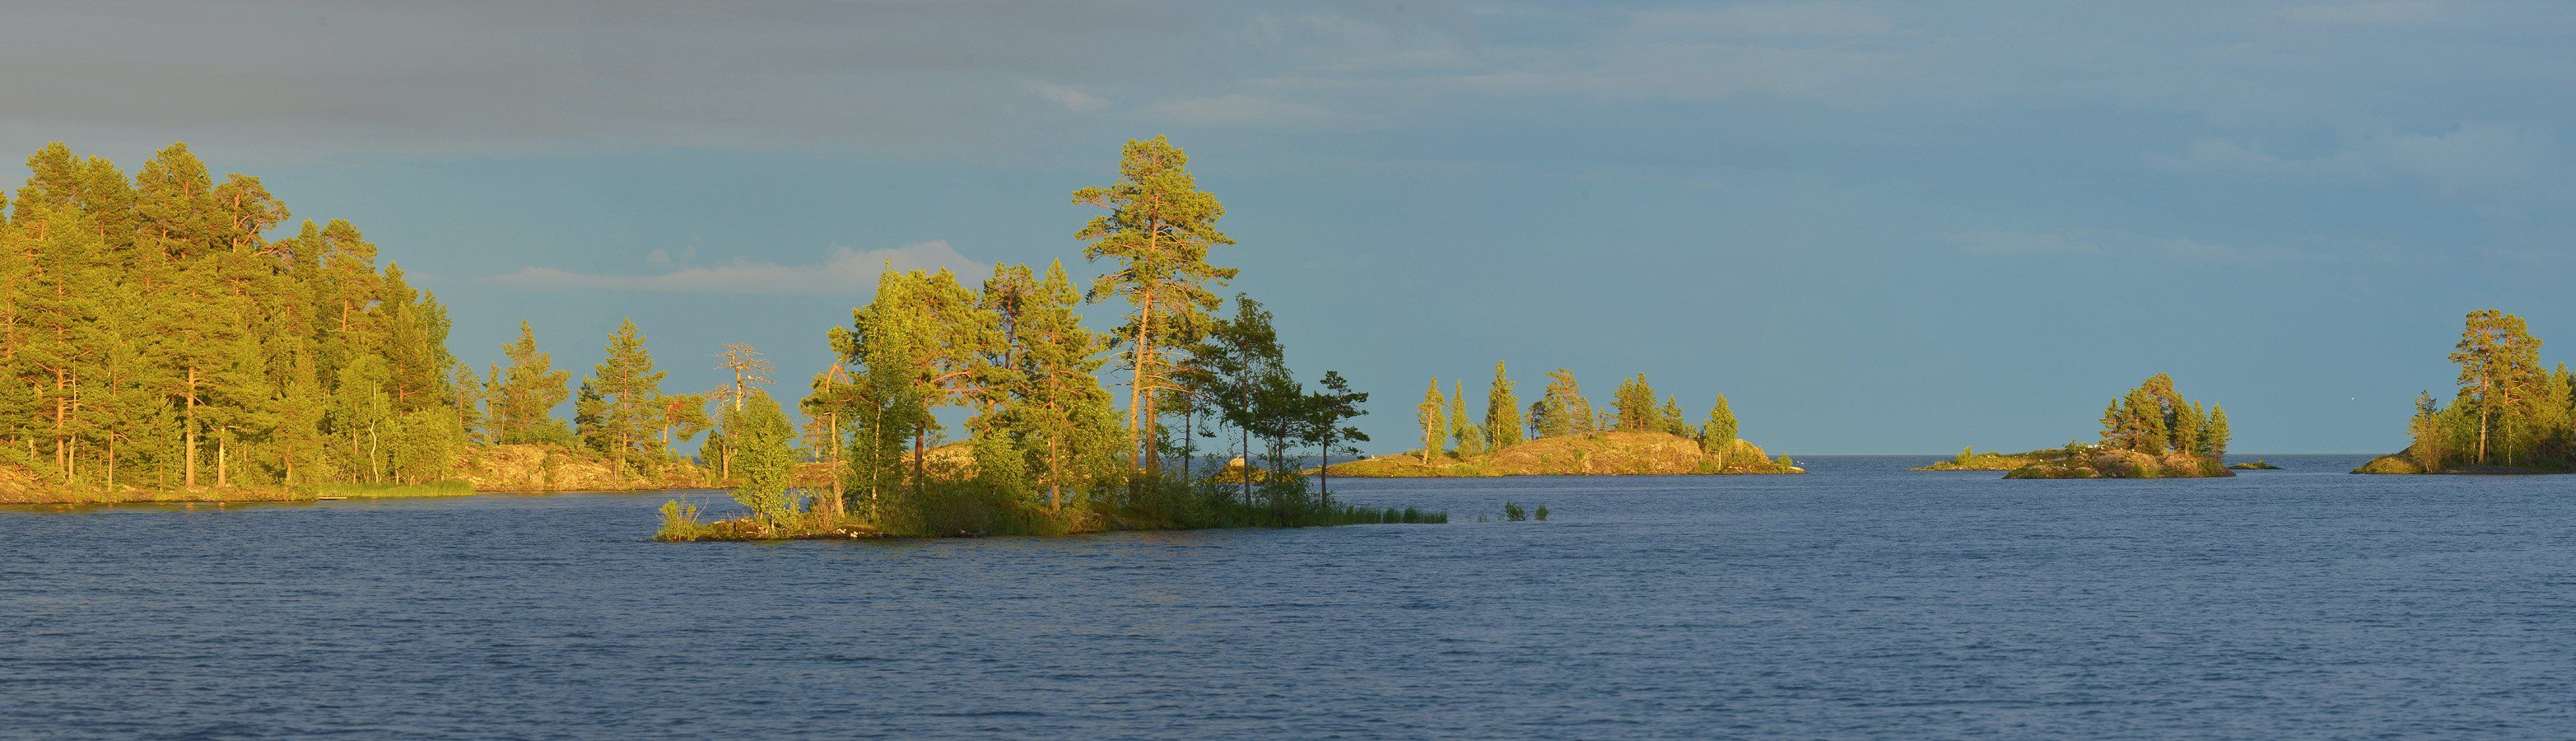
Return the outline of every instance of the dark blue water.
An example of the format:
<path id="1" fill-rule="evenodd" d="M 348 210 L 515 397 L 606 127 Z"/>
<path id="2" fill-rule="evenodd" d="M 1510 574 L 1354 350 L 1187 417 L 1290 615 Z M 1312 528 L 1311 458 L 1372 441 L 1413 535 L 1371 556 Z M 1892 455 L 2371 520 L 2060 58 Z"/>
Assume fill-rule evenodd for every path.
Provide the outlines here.
<path id="1" fill-rule="evenodd" d="M 2576 478 L 2349 477 L 2359 457 L 2273 457 L 2296 470 L 2203 481 L 2003 482 L 1993 474 L 1902 474 L 1910 458 L 1814 458 L 1812 476 L 1335 482 L 1348 499 L 1449 509 L 1462 520 L 1445 525 L 887 543 L 661 544 L 646 542 L 660 495 L 573 495 L 256 506 L 0 512 L 0 736 L 661 736 L 1871 736 L 2571 736 L 2576 719 Z M 1475 523 L 1508 499 L 1551 508 L 1548 523 Z"/>

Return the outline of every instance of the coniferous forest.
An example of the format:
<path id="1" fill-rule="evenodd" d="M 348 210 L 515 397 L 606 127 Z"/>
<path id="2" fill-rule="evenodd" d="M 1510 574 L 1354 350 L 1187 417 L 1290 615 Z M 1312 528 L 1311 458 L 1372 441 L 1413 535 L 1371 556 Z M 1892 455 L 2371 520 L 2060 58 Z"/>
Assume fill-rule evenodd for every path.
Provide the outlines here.
<path id="1" fill-rule="evenodd" d="M 555 368 L 526 322 L 501 363 L 477 373 L 449 353 L 447 313 L 346 220 L 300 221 L 250 175 L 213 176 L 183 143 L 165 148 L 132 172 L 52 143 L 29 157 L 26 183 L 0 199 L 1 482 L 17 501 L 307 498 L 321 495 L 462 493 L 478 489 L 729 487 L 750 515 L 712 524 L 678 501 L 666 513 L 665 538 L 702 539 L 1012 532 L 1429 520 L 1439 515 L 1354 508 L 1331 501 L 1330 477 L 1540 473 L 1779 473 L 1799 470 L 1744 441 L 1723 395 L 1698 425 L 1640 374 L 1622 380 L 1609 408 L 1597 409 L 1563 368 L 1526 407 L 1501 362 L 1474 415 L 1463 383 L 1431 382 L 1418 409 L 1422 446 L 1405 455 L 1353 461 L 1367 437 L 1349 423 L 1369 397 L 1333 371 L 1300 380 L 1261 301 L 1223 292 L 1238 271 L 1222 265 L 1224 205 L 1194 183 L 1183 152 L 1159 137 L 1127 144 L 1114 182 L 1071 194 L 1096 214 L 1073 232 L 1098 277 L 1080 285 L 1064 265 L 998 265 L 990 276 L 892 269 L 828 341 L 840 362 L 814 373 L 796 404 L 808 423 L 798 430 L 770 390 L 776 369 L 750 346 L 730 345 L 717 357 L 732 380 L 706 392 L 667 392 L 643 333 L 630 320 L 605 337 L 605 360 L 585 374 Z M 2513 314 L 2472 312 L 2453 356 L 2460 386 L 2449 405 L 2421 396 L 2406 451 L 2374 461 L 2364 472 L 2568 470 L 2576 452 L 2576 378 L 2540 367 L 2539 342 Z M 2225 475 L 2226 412 L 2185 399 L 2160 374 L 2110 404 L 2099 445 L 1951 462 L 1958 469 L 2009 461 L 2020 478 Z M 1115 327 L 1101 332 L 1084 323 L 1089 306 L 1113 312 Z M 697 456 L 678 452 L 704 434 Z"/>
<path id="2" fill-rule="evenodd" d="M 2524 319 L 2492 308 L 2470 312 L 2448 361 L 2457 366 L 2456 389 L 2447 405 L 2428 391 L 2419 395 L 2406 429 L 2409 445 L 2401 452 L 2370 461 L 2355 473 L 2538 472 L 2576 471 L 2576 378 L 2563 363 L 2545 368 L 2540 356 L 2542 340 L 2531 333 Z"/>
<path id="3" fill-rule="evenodd" d="M 445 345 L 449 319 L 436 298 L 409 287 L 399 266 L 379 264 L 376 247 L 346 220 L 303 221 L 290 237 L 270 237 L 292 214 L 253 177 L 231 173 L 218 182 L 183 143 L 163 149 L 130 176 L 106 159 L 80 156 L 56 142 L 28 158 L 29 179 L 7 198 L 6 224 L 0 226 L 0 373 L 9 390 L 0 400 L 0 462 L 69 498 L 118 498 L 133 491 L 278 490 L 342 483 L 395 484 L 448 479 L 463 449 L 472 442 L 473 395 L 458 391 L 477 382 L 457 365 Z"/>
<path id="4" fill-rule="evenodd" d="M 1216 227 L 1225 207 L 1194 184 L 1183 152 L 1160 137 L 1128 144 L 1115 183 L 1074 192 L 1073 201 L 1099 211 L 1074 234 L 1106 274 L 1079 287 L 1063 266 L 1002 265 L 974 286 L 947 271 L 886 271 L 872 300 L 827 337 L 841 362 L 816 374 L 798 403 L 810 423 L 798 431 L 769 391 L 775 369 L 753 347 L 730 345 L 718 357 L 732 381 L 703 393 L 666 393 L 643 334 L 630 320 L 606 337 L 605 360 L 579 379 L 555 366 L 524 321 L 502 364 L 478 373 L 449 354 L 447 314 L 346 221 L 306 222 L 291 237 L 273 237 L 291 212 L 249 175 L 214 177 L 183 143 L 162 150 L 130 177 L 111 162 L 52 143 L 35 154 L 0 226 L 0 365 L 12 392 L 0 397 L 0 485 L 21 501 L 293 499 L 335 494 L 443 494 L 485 489 L 729 487 L 751 516 L 728 523 L 702 523 L 675 501 L 664 535 L 677 539 L 869 534 L 934 534 L 1438 520 L 1438 513 L 1357 508 L 1331 502 L 1328 473 L 1311 483 L 1298 469 L 1307 456 L 1352 456 L 1366 436 L 1348 424 L 1367 399 L 1336 372 L 1299 380 L 1260 301 L 1219 292 L 1237 272 L 1209 260 L 1232 240 Z M 1121 324 L 1104 334 L 1082 323 L 1085 304 L 1113 306 Z M 1195 466 L 1203 445 L 1243 462 L 1226 466 Z M 1105 378 L 1136 391 L 1119 410 Z M 703 433 L 707 439 L 694 460 L 676 450 Z M 570 425 L 554 415 L 569 400 Z"/>

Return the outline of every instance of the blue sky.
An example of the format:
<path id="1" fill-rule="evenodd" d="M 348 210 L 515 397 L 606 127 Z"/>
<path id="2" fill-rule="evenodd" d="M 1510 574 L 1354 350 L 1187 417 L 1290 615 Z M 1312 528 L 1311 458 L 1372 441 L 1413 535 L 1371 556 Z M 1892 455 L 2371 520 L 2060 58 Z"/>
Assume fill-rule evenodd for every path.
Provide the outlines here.
<path id="1" fill-rule="evenodd" d="M 714 386 L 713 354 L 723 342 L 752 342 L 796 385 L 827 361 L 822 334 L 868 298 L 875 266 L 1080 261 L 1071 189 L 1108 182 L 1125 139 L 1168 133 L 1230 210 L 1218 262 L 1243 268 L 1235 287 L 1270 303 L 1304 375 L 1336 369 L 1376 396 L 1364 425 L 1384 451 L 1403 448 L 1427 377 L 1482 385 L 1500 357 L 1533 395 L 1545 369 L 1571 367 L 1599 402 L 1625 374 L 1642 371 L 1697 415 L 1722 390 L 1756 443 L 1801 454 L 2036 448 L 2091 434 L 2103 403 L 2150 373 L 2172 372 L 2186 394 L 2226 404 L 2242 451 L 2368 451 L 2398 448 L 2411 396 L 2449 388 L 2448 349 L 2464 312 L 2490 305 L 2527 316 L 2544 340 L 2576 324 L 2564 284 L 2575 264 L 2576 4 L 2383 0 L 2321 3 L 1084 3 L 178 4 L 103 2 L 12 13 L 0 37 L 0 145 L 29 151 L 52 139 L 132 166 L 160 145 L 184 139 L 215 169 L 258 175 L 303 218 L 348 218 L 452 307 L 457 354 L 481 366 L 530 318 L 560 366 L 587 370 L 620 317 L 636 319 L 677 389 Z"/>

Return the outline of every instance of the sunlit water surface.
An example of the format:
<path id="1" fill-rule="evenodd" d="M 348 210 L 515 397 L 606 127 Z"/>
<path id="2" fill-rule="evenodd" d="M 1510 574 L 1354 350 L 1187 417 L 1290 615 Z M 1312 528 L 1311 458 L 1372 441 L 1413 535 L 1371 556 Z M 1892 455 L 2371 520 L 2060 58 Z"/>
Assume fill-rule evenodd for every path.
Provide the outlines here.
<path id="1" fill-rule="evenodd" d="M 662 544 L 647 542 L 662 495 L 507 496 L 293 505 L 0 511 L 0 735 L 711 736 L 1638 736 L 1787 735 L 2568 736 L 2576 722 L 2576 478 L 2350 477 L 2358 456 L 2273 457 L 2294 470 L 2199 481 L 2005 482 L 1993 474 L 1904 474 L 1919 458 L 1814 458 L 1808 476 L 1334 482 L 1348 500 L 1450 510 L 1453 524 L 878 543 Z M 1551 508 L 1550 522 L 1476 522 L 1508 500 Z"/>

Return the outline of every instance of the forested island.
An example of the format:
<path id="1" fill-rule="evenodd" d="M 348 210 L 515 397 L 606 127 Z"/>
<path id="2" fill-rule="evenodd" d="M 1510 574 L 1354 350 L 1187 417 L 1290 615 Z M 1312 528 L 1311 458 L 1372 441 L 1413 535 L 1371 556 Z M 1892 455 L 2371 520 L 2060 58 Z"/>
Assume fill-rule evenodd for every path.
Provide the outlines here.
<path id="1" fill-rule="evenodd" d="M 2112 402 L 2103 414 L 2100 442 L 2092 445 L 2070 440 L 2064 448 L 2005 454 L 1964 449 L 1954 459 L 1911 469 L 1917 471 L 2007 471 L 2006 479 L 2181 478 L 2234 476 L 2223 461 L 2232 435 L 2224 408 L 2214 405 L 2204 407 L 2179 395 L 2170 376 L 2159 373 Z"/>
<path id="2" fill-rule="evenodd" d="M 2457 390 L 2447 406 L 2428 392 L 2418 394 L 2407 430 L 2409 445 L 2399 452 L 2372 460 L 2352 473 L 2369 474 L 2506 474 L 2576 472 L 2576 378 L 2563 363 L 2545 370 L 2540 357 L 2541 339 L 2531 334 L 2524 318 L 2493 309 L 2470 312 L 2449 360 L 2458 367 Z"/>
<path id="3" fill-rule="evenodd" d="M 1739 426 L 1723 394 L 1718 395 L 1704 422 L 1696 428 L 1687 422 L 1677 399 L 1667 397 L 1658 405 L 1656 393 L 1642 373 L 1622 381 L 1609 410 L 1598 409 L 1585 397 L 1571 371 L 1561 368 L 1547 374 L 1549 381 L 1541 397 L 1523 409 L 1505 362 L 1497 361 L 1483 403 L 1481 420 L 1471 414 L 1462 382 L 1443 395 L 1439 379 L 1433 379 L 1418 410 L 1422 448 L 1327 467 L 1331 475 L 1381 478 L 1582 475 L 1643 475 L 1804 473 L 1785 456 L 1773 460 L 1759 447 L 1737 438 Z"/>
<path id="4" fill-rule="evenodd" d="M 234 174 L 217 183 L 183 143 L 161 150 L 130 179 L 112 163 L 51 143 L 30 158 L 26 185 L 0 199 L 0 378 L 19 391 L 0 395 L 0 503 L 277 500 L 520 491 L 728 488 L 752 513 L 741 521 L 701 524 L 687 505 L 668 507 L 662 536 L 672 539 L 1076 532 L 1106 529 L 1444 521 L 1443 514 L 1353 507 L 1333 501 L 1325 478 L 1310 483 L 1293 464 L 1307 455 L 1354 455 L 1366 436 L 1347 424 L 1367 399 L 1336 372 L 1297 381 L 1262 304 L 1238 294 L 1229 318 L 1216 291 L 1237 273 L 1207 262 L 1210 249 L 1234 243 L 1214 226 L 1225 208 L 1192 180 L 1182 151 L 1159 138 L 1128 143 L 1114 184 L 1074 192 L 1073 201 L 1102 210 L 1078 231 L 1086 258 L 1110 263 L 1111 272 L 1080 291 L 1061 266 L 1001 265 L 976 288 L 948 272 L 886 271 L 873 301 L 827 337 L 841 361 L 817 372 L 799 403 L 811 421 L 798 431 L 770 392 L 772 365 L 750 346 L 728 345 L 717 357 L 731 381 L 707 392 L 668 393 L 642 333 L 630 320 L 605 338 L 605 359 L 581 380 L 554 366 L 526 321 L 500 364 L 478 373 L 449 354 L 447 313 L 346 221 L 305 222 L 294 236 L 271 238 L 290 213 L 252 177 Z M 1201 438 L 1258 465 L 1257 475 L 1194 469 Z M 1077 307 L 1106 300 L 1125 305 L 1124 324 L 1108 334 L 1084 328 Z M 1131 394 L 1122 419 L 1100 377 L 1113 353 Z M 961 409 L 966 435 L 950 440 L 938 412 Z M 569 425 L 552 413 L 568 400 L 575 412 Z M 703 433 L 697 457 L 676 452 Z"/>
<path id="5" fill-rule="evenodd" d="M 305 222 L 289 237 L 268 237 L 291 213 L 253 177 L 232 173 L 218 183 L 183 143 L 159 151 L 129 180 L 115 164 L 54 142 L 27 159 L 30 176 L 14 194 L 0 194 L 0 375 L 12 392 L 0 395 L 0 502 L 307 499 L 325 495 L 453 494 L 484 488 L 545 489 L 557 481 L 590 487 L 635 488 L 675 479 L 703 483 L 701 474 L 638 434 L 625 455 L 611 455 L 607 437 L 538 424 L 562 393 L 563 374 L 548 375 L 530 340 L 526 349 L 543 379 L 526 377 L 524 361 L 485 377 L 457 363 L 447 349 L 448 315 L 433 295 L 412 289 L 398 265 L 377 266 L 377 249 L 349 221 Z M 554 396 L 534 386 L 551 379 Z"/>

